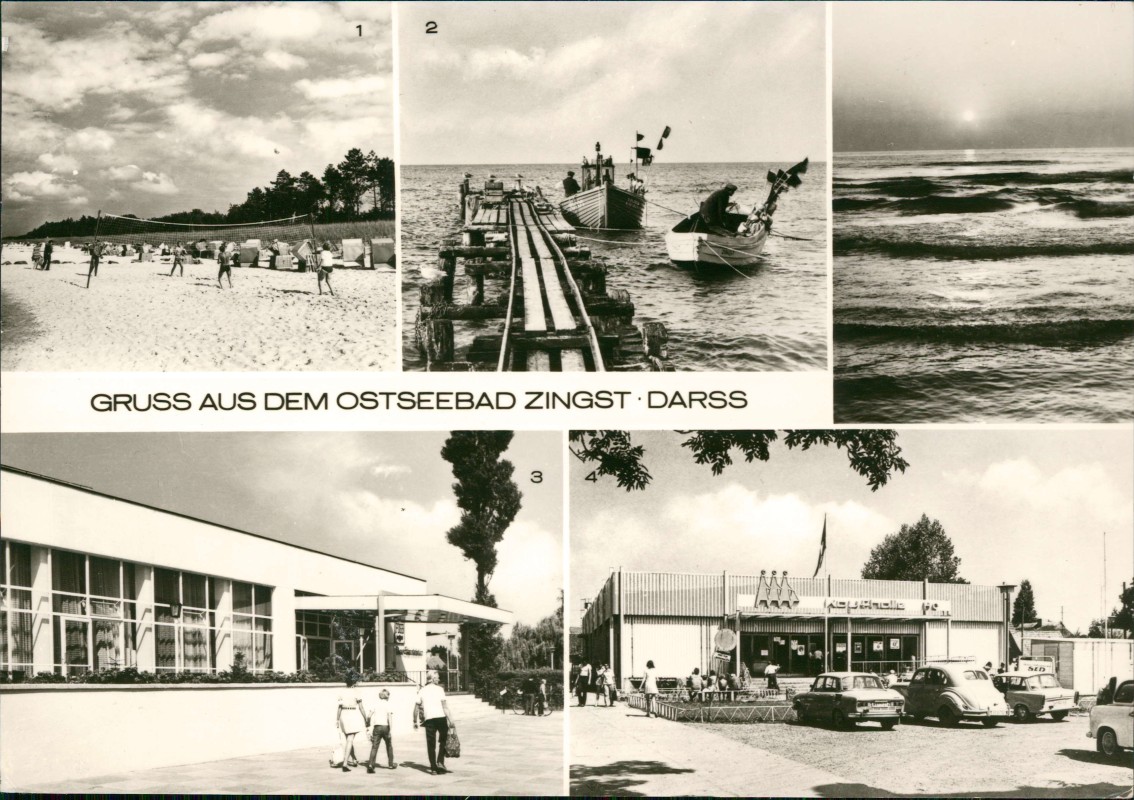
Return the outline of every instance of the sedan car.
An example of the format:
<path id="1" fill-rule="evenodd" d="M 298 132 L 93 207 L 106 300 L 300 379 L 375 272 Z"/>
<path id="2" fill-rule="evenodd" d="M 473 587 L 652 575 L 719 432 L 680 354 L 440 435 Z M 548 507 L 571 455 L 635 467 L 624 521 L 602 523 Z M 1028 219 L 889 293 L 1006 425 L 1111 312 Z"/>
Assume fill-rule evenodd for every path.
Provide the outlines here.
<path id="1" fill-rule="evenodd" d="M 796 695 L 793 700 L 793 706 L 800 721 L 813 721 L 830 724 L 836 728 L 851 727 L 861 721 L 878 721 L 885 730 L 891 730 L 900 720 L 904 702 L 901 694 L 885 686 L 883 680 L 874 674 L 855 672 L 828 672 L 820 675 L 815 679 L 809 691 Z"/>
<path id="2" fill-rule="evenodd" d="M 1112 689 L 1117 682 L 1113 680 L 1100 695 L 1098 703 L 1091 708 L 1089 726 L 1087 736 L 1096 739 L 1097 750 L 1111 757 L 1118 757 L 1124 749 L 1134 749 L 1134 680 L 1125 680 Z"/>
<path id="3" fill-rule="evenodd" d="M 1003 696 L 992 684 L 988 674 L 984 669 L 968 663 L 939 663 L 926 665 L 917 669 L 908 684 L 899 684 L 895 687 L 905 696 L 905 712 L 914 718 L 935 717 L 945 726 L 953 726 L 964 720 L 978 720 L 987 727 L 993 727 L 1010 715 Z"/>
<path id="4" fill-rule="evenodd" d="M 1047 672 L 1011 672 L 992 676 L 992 683 L 1002 693 L 1014 719 L 1021 722 L 1026 722 L 1041 714 L 1049 714 L 1054 720 L 1061 721 L 1078 706 L 1076 694 L 1073 690 L 1063 688 L 1054 674 Z"/>

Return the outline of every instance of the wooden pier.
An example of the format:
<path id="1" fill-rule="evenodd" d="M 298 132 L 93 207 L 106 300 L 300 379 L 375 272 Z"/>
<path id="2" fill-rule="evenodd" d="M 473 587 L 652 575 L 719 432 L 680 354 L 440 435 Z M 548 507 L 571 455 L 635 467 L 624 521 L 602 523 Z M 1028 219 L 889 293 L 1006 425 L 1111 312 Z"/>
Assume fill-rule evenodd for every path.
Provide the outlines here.
<path id="1" fill-rule="evenodd" d="M 634 308 L 626 292 L 606 288 L 607 267 L 591 259 L 590 251 L 578 246 L 574 229 L 542 195 L 519 186 L 506 192 L 500 182 L 488 181 L 483 192 L 469 190 L 467 182 L 460 186 L 463 223 L 460 236 L 444 243 L 439 253 L 441 277 L 422 286 L 416 329 L 416 341 L 430 371 L 496 370 L 501 371 L 668 371 L 665 327 L 660 323 L 633 324 Z M 485 322 L 500 321 L 499 329 L 484 333 Z"/>

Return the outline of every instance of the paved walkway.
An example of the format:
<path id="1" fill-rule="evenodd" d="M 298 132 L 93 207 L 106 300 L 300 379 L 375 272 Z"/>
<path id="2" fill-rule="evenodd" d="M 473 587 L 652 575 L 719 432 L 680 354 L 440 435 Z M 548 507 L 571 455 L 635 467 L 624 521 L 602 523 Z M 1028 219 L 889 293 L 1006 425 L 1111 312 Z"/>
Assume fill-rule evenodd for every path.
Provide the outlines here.
<path id="1" fill-rule="evenodd" d="M 430 776 L 423 733 L 394 742 L 399 768 L 395 771 L 380 769 L 372 776 L 361 766 L 346 774 L 328 767 L 330 746 L 156 769 L 23 787 L 21 791 L 51 793 L 181 793 L 444 795 L 561 795 L 564 791 L 563 750 L 564 716 L 558 713 L 545 718 L 504 715 L 470 696 L 449 697 L 449 701 L 462 742 L 462 758 L 449 760 L 450 774 Z M 379 751 L 379 764 L 384 763 L 385 747 Z"/>
<path id="2" fill-rule="evenodd" d="M 793 797 L 820 796 L 821 787 L 847 783 L 836 775 L 725 738 L 692 725 L 645 717 L 643 712 L 620 703 L 612 708 L 591 705 L 570 708 L 570 793 L 577 796 L 776 796 Z"/>

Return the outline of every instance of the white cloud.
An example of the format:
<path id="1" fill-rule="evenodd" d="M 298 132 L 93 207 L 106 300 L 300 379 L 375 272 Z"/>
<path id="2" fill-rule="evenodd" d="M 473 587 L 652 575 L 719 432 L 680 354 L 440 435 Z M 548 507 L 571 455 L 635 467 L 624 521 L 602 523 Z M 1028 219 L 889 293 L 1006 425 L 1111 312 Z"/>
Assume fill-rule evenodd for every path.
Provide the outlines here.
<path id="1" fill-rule="evenodd" d="M 265 6 L 261 5 L 237 6 L 205 18 L 196 25 L 190 34 L 190 40 L 203 42 L 224 41 L 246 41 L 255 43 L 304 42 L 316 41 L 320 35 L 326 32 L 329 22 L 335 15 L 328 9 L 322 9 L 318 3 L 289 2 L 281 5 Z"/>
<path id="2" fill-rule="evenodd" d="M 21 201 L 54 198 L 64 198 L 70 196 L 74 189 L 73 185 L 62 181 L 57 175 L 47 172 L 37 170 L 28 172 L 17 172 L 7 178 L 4 184 L 3 193 L 6 199 L 14 201 Z"/>
<path id="3" fill-rule="evenodd" d="M 108 152 L 115 146 L 115 138 L 107 131 L 93 127 L 87 127 L 75 131 L 66 138 L 68 148 L 83 152 Z"/>
<path id="4" fill-rule="evenodd" d="M 277 69 L 286 71 L 307 66 L 308 61 L 304 58 L 281 50 L 272 49 L 265 52 L 262 59 L 269 65 Z"/>
<path id="5" fill-rule="evenodd" d="M 43 153 L 37 158 L 37 162 L 47 169 L 52 172 L 62 172 L 71 173 L 77 170 L 79 166 L 79 162 L 74 158 L 65 154 Z"/>
<path id="6" fill-rule="evenodd" d="M 355 97 L 375 95 L 384 98 L 392 97 L 389 77 L 378 75 L 359 75 L 353 77 L 319 80 L 301 79 L 295 83 L 295 87 L 310 100 L 332 100 Z"/>
<path id="7" fill-rule="evenodd" d="M 53 40 L 33 25 L 19 21 L 5 25 L 5 33 L 20 44 L 5 55 L 4 94 L 22 97 L 39 107 L 55 111 L 72 109 L 80 105 L 89 93 L 117 95 L 140 93 L 151 99 L 167 98 L 179 94 L 185 83 L 178 61 L 170 58 L 165 43 L 148 40 L 130 26 L 112 24 L 99 28 L 90 37 Z"/>
<path id="8" fill-rule="evenodd" d="M 110 180 L 127 184 L 131 189 L 151 194 L 168 195 L 178 193 L 178 189 L 171 178 L 166 173 L 145 170 L 134 164 L 112 167 L 103 171 L 104 176 Z"/>
<path id="9" fill-rule="evenodd" d="M 203 70 L 214 69 L 228 63 L 230 59 L 230 55 L 224 52 L 203 52 L 189 58 L 187 62 L 190 67 Z"/>
<path id="10" fill-rule="evenodd" d="M 410 474 L 412 471 L 409 466 L 401 464 L 376 464 L 370 467 L 370 474 L 375 477 L 380 478 L 388 478 L 393 476 Z"/>
<path id="11" fill-rule="evenodd" d="M 992 464 L 979 473 L 968 470 L 946 473 L 946 479 L 954 483 L 975 488 L 994 501 L 1025 505 L 1051 515 L 1093 518 L 1105 522 L 1120 522 L 1131 519 L 1131 511 L 1126 494 L 1120 490 L 1102 464 L 1094 463 L 1068 465 L 1046 475 L 1033 461 L 1026 458 L 1002 460 Z"/>
<path id="12" fill-rule="evenodd" d="M 281 141 L 271 139 L 259 132 L 272 129 L 273 123 L 253 117 L 237 117 L 203 105 L 195 101 L 187 100 L 167 106 L 166 113 L 172 125 L 172 133 L 175 137 L 186 141 L 188 145 L 225 156 L 238 155 L 262 158 L 272 158 L 277 152 L 284 156 L 290 151 Z"/>

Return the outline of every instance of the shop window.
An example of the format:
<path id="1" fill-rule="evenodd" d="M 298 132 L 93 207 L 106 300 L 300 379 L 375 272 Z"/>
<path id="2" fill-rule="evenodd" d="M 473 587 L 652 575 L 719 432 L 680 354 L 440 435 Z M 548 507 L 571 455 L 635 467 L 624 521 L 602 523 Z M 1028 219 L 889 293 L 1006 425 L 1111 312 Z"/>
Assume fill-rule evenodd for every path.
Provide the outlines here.
<path id="1" fill-rule="evenodd" d="M 215 668 L 214 648 L 215 601 L 219 592 L 211 586 L 218 580 L 204 575 L 161 568 L 154 568 L 155 665 L 158 672 L 209 672 Z"/>
<path id="2" fill-rule="evenodd" d="M 0 671 L 19 676 L 30 674 L 32 670 L 32 630 L 31 569 L 30 546 L 21 543 L 3 541 L 0 545 L 0 557 L 2 569 L 0 573 Z"/>

